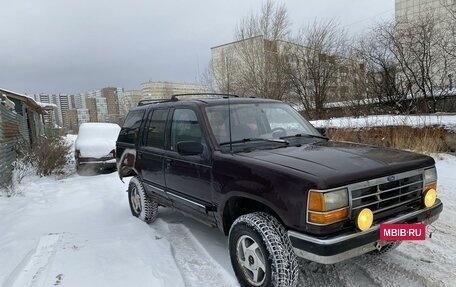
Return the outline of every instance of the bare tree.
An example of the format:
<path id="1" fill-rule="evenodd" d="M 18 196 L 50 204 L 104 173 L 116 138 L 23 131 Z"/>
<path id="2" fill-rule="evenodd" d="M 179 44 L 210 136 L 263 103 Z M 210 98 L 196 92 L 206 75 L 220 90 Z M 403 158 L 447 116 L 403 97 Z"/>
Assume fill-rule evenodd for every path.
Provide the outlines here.
<path id="1" fill-rule="evenodd" d="M 404 22 L 398 22 L 394 24 L 394 29 L 387 30 L 387 34 L 392 40 L 392 52 L 397 63 L 399 72 L 396 79 L 399 85 L 408 91 L 407 98 L 416 103 L 423 100 L 424 104 L 424 108 L 426 112 L 436 112 L 436 98 L 440 96 L 444 96 L 447 91 L 445 88 L 449 69 L 452 60 L 446 52 L 447 44 L 445 40 L 446 35 L 439 26 L 432 11 L 414 20 L 408 20 Z"/>
<path id="2" fill-rule="evenodd" d="M 288 75 L 291 81 L 293 92 L 302 104 L 308 116 L 313 118 L 318 117 L 324 113 L 325 104 L 330 101 L 341 100 L 339 94 L 344 83 L 340 77 L 343 73 L 345 75 L 349 72 L 347 69 L 347 58 L 343 56 L 346 48 L 346 41 L 345 32 L 339 29 L 337 24 L 331 20 L 326 22 L 316 22 L 300 30 L 297 36 L 289 47 L 289 51 L 290 58 L 288 68 Z"/>
<path id="3" fill-rule="evenodd" d="M 367 33 L 358 38 L 354 47 L 353 57 L 359 59 L 364 65 L 365 71 L 366 97 L 371 102 L 377 102 L 378 112 L 389 112 L 393 111 L 404 112 L 410 112 L 410 108 L 407 104 L 406 96 L 408 93 L 407 89 L 401 89 L 402 85 L 398 85 L 397 76 L 397 68 L 396 59 L 393 52 L 394 46 L 394 42 L 391 35 L 394 35 L 394 25 L 390 22 L 384 22 L 376 25 Z"/>
<path id="4" fill-rule="evenodd" d="M 357 46 L 358 53 L 365 64 L 368 86 L 368 95 L 378 99 L 379 107 L 390 107 L 395 111 L 404 113 L 417 112 L 435 112 L 437 108 L 437 99 L 448 94 L 448 74 L 455 66 L 455 58 L 451 53 L 451 37 L 440 19 L 435 17 L 431 8 L 427 13 L 410 19 L 404 17 L 394 22 L 387 22 L 379 24 L 360 40 Z"/>
<path id="5" fill-rule="evenodd" d="M 219 91 L 235 93 L 244 96 L 252 96 L 265 98 L 282 99 L 287 95 L 288 89 L 288 79 L 284 72 L 285 55 L 282 52 L 283 40 L 288 36 L 290 24 L 285 6 L 275 4 L 272 0 L 268 0 L 262 6 L 260 14 L 253 14 L 241 20 L 238 25 L 235 32 L 236 42 L 220 47 L 213 48 L 212 52 L 213 58 L 212 65 L 214 72 L 214 77 Z"/>

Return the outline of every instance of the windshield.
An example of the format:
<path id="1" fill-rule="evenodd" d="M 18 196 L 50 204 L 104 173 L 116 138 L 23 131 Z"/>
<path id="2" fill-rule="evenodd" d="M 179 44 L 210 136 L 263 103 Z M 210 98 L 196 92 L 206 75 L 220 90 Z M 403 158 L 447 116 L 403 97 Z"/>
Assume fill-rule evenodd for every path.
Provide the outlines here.
<path id="1" fill-rule="evenodd" d="M 247 139 L 263 139 L 268 140 L 303 135 L 320 136 L 313 126 L 307 121 L 296 111 L 288 105 L 283 103 L 249 103 L 245 104 L 235 104 L 231 105 L 231 119 L 228 116 L 228 105 L 210 106 L 206 108 L 206 113 L 213 133 L 220 146 L 230 142 L 229 127 L 229 121 L 231 120 L 231 142 L 241 142 Z"/>

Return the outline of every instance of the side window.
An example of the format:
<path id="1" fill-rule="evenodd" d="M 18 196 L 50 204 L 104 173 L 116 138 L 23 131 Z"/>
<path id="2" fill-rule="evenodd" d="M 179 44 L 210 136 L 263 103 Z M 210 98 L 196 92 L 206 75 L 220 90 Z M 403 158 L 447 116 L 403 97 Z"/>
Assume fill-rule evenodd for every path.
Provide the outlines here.
<path id="1" fill-rule="evenodd" d="M 118 141 L 131 144 L 135 144 L 137 139 L 138 134 L 142 119 L 145 112 L 144 110 L 136 110 L 128 113 L 122 128 L 119 134 Z"/>
<path id="2" fill-rule="evenodd" d="M 168 109 L 159 109 L 153 111 L 149 117 L 148 122 L 146 126 L 145 137 L 145 145 L 151 147 L 163 149 L 165 141 L 165 131 L 166 121 L 168 113 Z"/>
<path id="3" fill-rule="evenodd" d="M 202 135 L 200 126 L 196 115 L 194 111 L 190 109 L 176 109 L 174 112 L 172 121 L 171 130 L 171 150 L 177 151 L 177 143 L 184 141 L 189 141 L 202 142 Z"/>

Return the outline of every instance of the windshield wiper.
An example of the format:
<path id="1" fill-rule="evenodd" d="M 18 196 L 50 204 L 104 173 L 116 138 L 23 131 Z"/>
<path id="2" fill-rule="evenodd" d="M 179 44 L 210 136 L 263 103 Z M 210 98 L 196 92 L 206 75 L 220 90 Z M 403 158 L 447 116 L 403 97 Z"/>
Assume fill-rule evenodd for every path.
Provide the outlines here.
<path id="1" fill-rule="evenodd" d="M 298 134 L 287 136 L 280 137 L 280 139 L 285 139 L 299 137 L 304 137 L 317 138 L 329 140 L 329 138 L 323 136 L 310 134 L 304 134 L 298 133 Z"/>
<path id="2" fill-rule="evenodd" d="M 259 141 L 263 141 L 270 142 L 279 143 L 287 145 L 289 144 L 289 142 L 281 138 L 282 139 L 274 139 L 256 138 L 245 138 L 245 139 L 228 142 L 224 142 L 219 144 L 220 146 L 232 144 L 243 143 L 254 142 Z"/>

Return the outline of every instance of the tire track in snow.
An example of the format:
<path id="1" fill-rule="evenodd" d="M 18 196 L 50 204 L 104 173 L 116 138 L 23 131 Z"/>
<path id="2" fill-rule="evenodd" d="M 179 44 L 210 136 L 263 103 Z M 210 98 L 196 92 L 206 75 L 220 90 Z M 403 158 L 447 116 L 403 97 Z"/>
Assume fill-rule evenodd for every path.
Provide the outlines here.
<path id="1" fill-rule="evenodd" d="M 362 260 L 351 260 L 350 262 L 355 267 L 362 270 L 377 282 L 379 283 L 378 286 L 424 286 L 428 287 L 435 286 L 442 286 L 440 282 L 433 281 L 428 278 L 421 275 L 418 270 L 415 271 L 407 269 L 400 264 L 392 262 L 387 262 L 379 256 L 365 255 L 360 258 Z"/>
<path id="2" fill-rule="evenodd" d="M 47 234 L 49 235 L 42 236 L 39 241 L 36 248 L 29 253 L 13 271 L 4 283 L 6 286 L 17 287 L 32 287 L 40 278 L 40 276 L 44 271 L 48 265 L 51 258 L 56 253 L 56 245 L 60 239 L 60 234 Z"/>
<path id="3" fill-rule="evenodd" d="M 232 284 L 232 280 L 225 270 L 215 262 L 192 234 L 187 227 L 181 224 L 167 223 L 159 218 L 151 227 L 156 228 L 170 243 L 175 261 L 188 287 L 210 287 L 239 286 L 236 284 Z"/>

